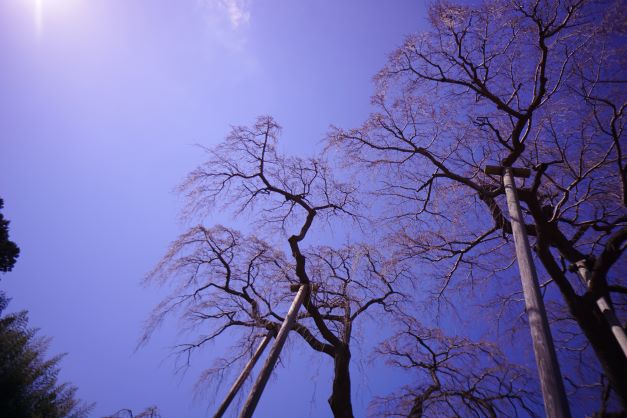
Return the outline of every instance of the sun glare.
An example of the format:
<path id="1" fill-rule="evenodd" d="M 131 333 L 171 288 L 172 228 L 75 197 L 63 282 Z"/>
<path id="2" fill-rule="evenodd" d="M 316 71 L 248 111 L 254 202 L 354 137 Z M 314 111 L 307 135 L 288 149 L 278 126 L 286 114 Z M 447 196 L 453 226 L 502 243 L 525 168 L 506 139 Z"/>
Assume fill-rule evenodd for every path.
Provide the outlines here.
<path id="1" fill-rule="evenodd" d="M 77 1 L 73 0 L 30 0 L 31 6 L 33 10 L 33 17 L 36 34 L 38 38 L 42 36 L 46 25 L 46 21 L 52 18 L 57 19 L 62 17 L 67 19 L 69 13 L 76 9 Z"/>
<path id="2" fill-rule="evenodd" d="M 40 37 L 42 33 L 43 27 L 43 0 L 35 0 L 34 11 L 35 25 L 37 37 Z"/>

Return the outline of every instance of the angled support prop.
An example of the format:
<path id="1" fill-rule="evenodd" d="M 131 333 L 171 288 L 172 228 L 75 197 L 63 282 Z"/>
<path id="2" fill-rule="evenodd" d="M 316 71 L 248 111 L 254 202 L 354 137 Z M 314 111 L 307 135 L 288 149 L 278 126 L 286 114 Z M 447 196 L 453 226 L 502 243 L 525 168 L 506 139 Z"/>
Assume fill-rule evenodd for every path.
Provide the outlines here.
<path id="1" fill-rule="evenodd" d="M 546 415 L 550 418 L 565 418 L 571 416 L 563 382 L 558 362 L 544 304 L 540 289 L 536 271 L 517 193 L 514 177 L 530 177 L 529 169 L 494 166 L 487 166 L 484 171 L 486 174 L 501 175 L 503 180 L 514 240 L 517 261 L 521 278 L 526 310 L 541 387 Z"/>
<path id="2" fill-rule="evenodd" d="M 311 285 L 307 284 L 301 284 L 290 308 L 283 322 L 261 371 L 248 396 L 241 412 L 238 418 L 251 418 L 267 382 L 279 357 L 281 351 L 286 341 L 287 337 L 295 322 L 298 312 Z"/>
<path id="3" fill-rule="evenodd" d="M 213 417 L 214 418 L 221 418 L 247 378 L 270 341 L 277 333 L 273 330 L 269 330 L 262 340 L 251 359 L 248 362 L 230 389 L 225 399 L 222 403 Z"/>
<path id="4" fill-rule="evenodd" d="M 607 299 L 603 295 L 596 300 L 596 304 L 608 323 L 614 336 L 619 344 L 626 358 L 627 358 L 627 338 L 626 334 Z M 582 282 L 590 289 L 591 274 L 589 269 L 587 268 L 585 260 L 581 260 L 575 264 Z"/>

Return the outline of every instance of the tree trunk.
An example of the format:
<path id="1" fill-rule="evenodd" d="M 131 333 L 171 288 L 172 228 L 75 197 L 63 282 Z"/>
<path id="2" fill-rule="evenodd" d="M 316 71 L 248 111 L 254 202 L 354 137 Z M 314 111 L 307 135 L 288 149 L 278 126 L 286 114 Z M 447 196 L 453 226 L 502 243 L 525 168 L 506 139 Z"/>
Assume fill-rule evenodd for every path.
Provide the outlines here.
<path id="1" fill-rule="evenodd" d="M 623 409 L 627 409 L 627 360 L 624 355 L 607 322 L 599 310 L 596 305 L 594 296 L 588 291 L 573 307 L 571 304 L 571 312 L 586 336 L 592 347 L 613 389 L 620 399 Z"/>
<path id="2" fill-rule="evenodd" d="M 436 383 L 430 386 L 420 395 L 415 397 L 410 411 L 407 418 L 422 418 L 424 411 L 424 404 L 426 400 L 430 398 L 433 393 L 437 391 L 441 388 L 439 381 L 435 372 L 435 370 L 431 370 L 432 379 Z"/>
<path id="3" fill-rule="evenodd" d="M 590 290 L 582 296 L 577 295 L 564 274 L 560 269 L 550 250 L 550 244 L 559 250 L 565 259 L 575 262 L 573 258 L 584 258 L 568 242 L 556 225 L 547 221 L 542 209 L 535 195 L 529 194 L 525 201 L 535 221 L 537 237 L 536 250 L 541 262 L 558 287 L 572 315 L 590 343 L 601 366 L 613 389 L 620 400 L 623 409 L 627 409 L 627 360 L 607 321 L 596 304 L 596 298 Z"/>
<path id="4" fill-rule="evenodd" d="M 416 397 L 414 401 L 411 409 L 407 417 L 408 418 L 422 418 L 423 416 L 423 406 L 424 400 L 422 396 L 418 396 L 420 397 Z"/>
<path id="5" fill-rule="evenodd" d="M 328 401 L 333 412 L 334 418 L 353 418 L 351 398 L 351 388 L 349 368 L 351 355 L 348 345 L 343 344 L 342 346 L 336 348 L 334 359 L 334 377 L 332 389 L 332 393 Z"/>
<path id="6" fill-rule="evenodd" d="M 593 349 L 600 364 L 613 389 L 619 398 L 623 408 L 627 409 L 627 367 L 627 360 L 608 323 L 596 304 L 596 298 L 590 290 L 582 296 L 576 295 L 563 275 L 557 267 L 556 263 L 543 243 L 539 234 L 538 245 L 538 254 L 544 266 L 559 288 L 571 314 L 584 334 Z"/>

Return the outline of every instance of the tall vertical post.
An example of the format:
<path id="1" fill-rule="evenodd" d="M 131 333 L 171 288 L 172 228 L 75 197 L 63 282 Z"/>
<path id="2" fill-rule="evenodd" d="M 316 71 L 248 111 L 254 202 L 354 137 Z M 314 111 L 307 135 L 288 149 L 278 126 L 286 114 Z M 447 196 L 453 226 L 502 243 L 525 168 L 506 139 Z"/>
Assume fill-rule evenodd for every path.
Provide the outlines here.
<path id="1" fill-rule="evenodd" d="M 502 173 L 516 251 L 516 255 L 520 273 L 528 320 L 533 343 L 533 347 L 543 396 L 546 416 L 550 418 L 561 418 L 570 417 L 569 407 L 557 358 L 542 297 L 521 209 L 517 194 L 514 177 L 514 173 L 512 167 L 503 167 Z"/>
<path id="2" fill-rule="evenodd" d="M 598 298 L 596 302 L 599 309 L 604 316 L 610 327 L 612 332 L 620 346 L 625 356 L 627 357 L 627 337 L 624 330 L 606 298 L 602 296 Z M 590 287 L 590 272 L 587 267 L 584 260 L 580 260 L 576 265 L 578 271 L 581 279 L 588 288 Z"/>
<path id="3" fill-rule="evenodd" d="M 309 289 L 309 285 L 302 284 L 299 289 L 276 337 L 275 342 L 271 349 L 259 375 L 252 388 L 241 412 L 238 418 L 251 418 L 267 382 L 271 374 L 289 333 L 295 322 L 297 314 Z"/>
<path id="4" fill-rule="evenodd" d="M 230 389 L 225 399 L 218 409 L 213 418 L 221 418 L 248 376 L 254 367 L 256 363 L 270 341 L 275 336 L 275 331 L 271 330 L 264 337 L 252 357 L 248 362 Z"/>

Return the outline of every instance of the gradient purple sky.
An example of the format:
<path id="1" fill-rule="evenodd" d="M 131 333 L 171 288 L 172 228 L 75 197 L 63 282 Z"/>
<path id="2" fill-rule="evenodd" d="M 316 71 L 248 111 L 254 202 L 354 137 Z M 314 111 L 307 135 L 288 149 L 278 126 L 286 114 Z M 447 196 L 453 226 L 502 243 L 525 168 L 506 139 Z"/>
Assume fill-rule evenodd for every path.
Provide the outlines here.
<path id="1" fill-rule="evenodd" d="M 211 350 L 194 359 L 194 369 L 184 375 L 175 375 L 173 359 L 167 357 L 179 324 L 168 323 L 145 348 L 133 353 L 145 319 L 163 294 L 156 288 L 142 288 L 141 280 L 185 226 L 177 220 L 182 201 L 171 191 L 203 157 L 194 144 L 212 145 L 222 140 L 231 125 L 252 123 L 258 115 L 272 114 L 284 128 L 285 147 L 292 153 L 307 153 L 318 146 L 330 124 L 346 127 L 356 126 L 368 115 L 372 77 L 407 34 L 420 30 L 425 23 L 424 1 L 156 0 L 2 0 L 0 8 L 0 195 L 5 201 L 4 215 L 11 221 L 11 237 L 23 250 L 14 271 L 2 277 L 0 288 L 13 298 L 10 310 L 29 309 L 31 325 L 41 328 L 41 334 L 53 337 L 50 353 L 68 352 L 62 363 L 61 378 L 79 386 L 78 397 L 97 404 L 92 416 L 100 417 L 126 407 L 137 411 L 156 404 L 165 418 L 207 416 L 207 401 L 193 401 L 193 386 L 199 369 L 210 364 Z M 330 362 L 304 357 L 295 349 L 270 384 L 258 407 L 257 417 L 329 417 L 328 405 Z M 393 376 L 373 369 L 366 373 L 354 362 L 355 416 L 363 416 L 373 392 L 394 385 Z M 289 401 L 281 411 L 274 410 L 274 402 L 287 392 Z"/>

